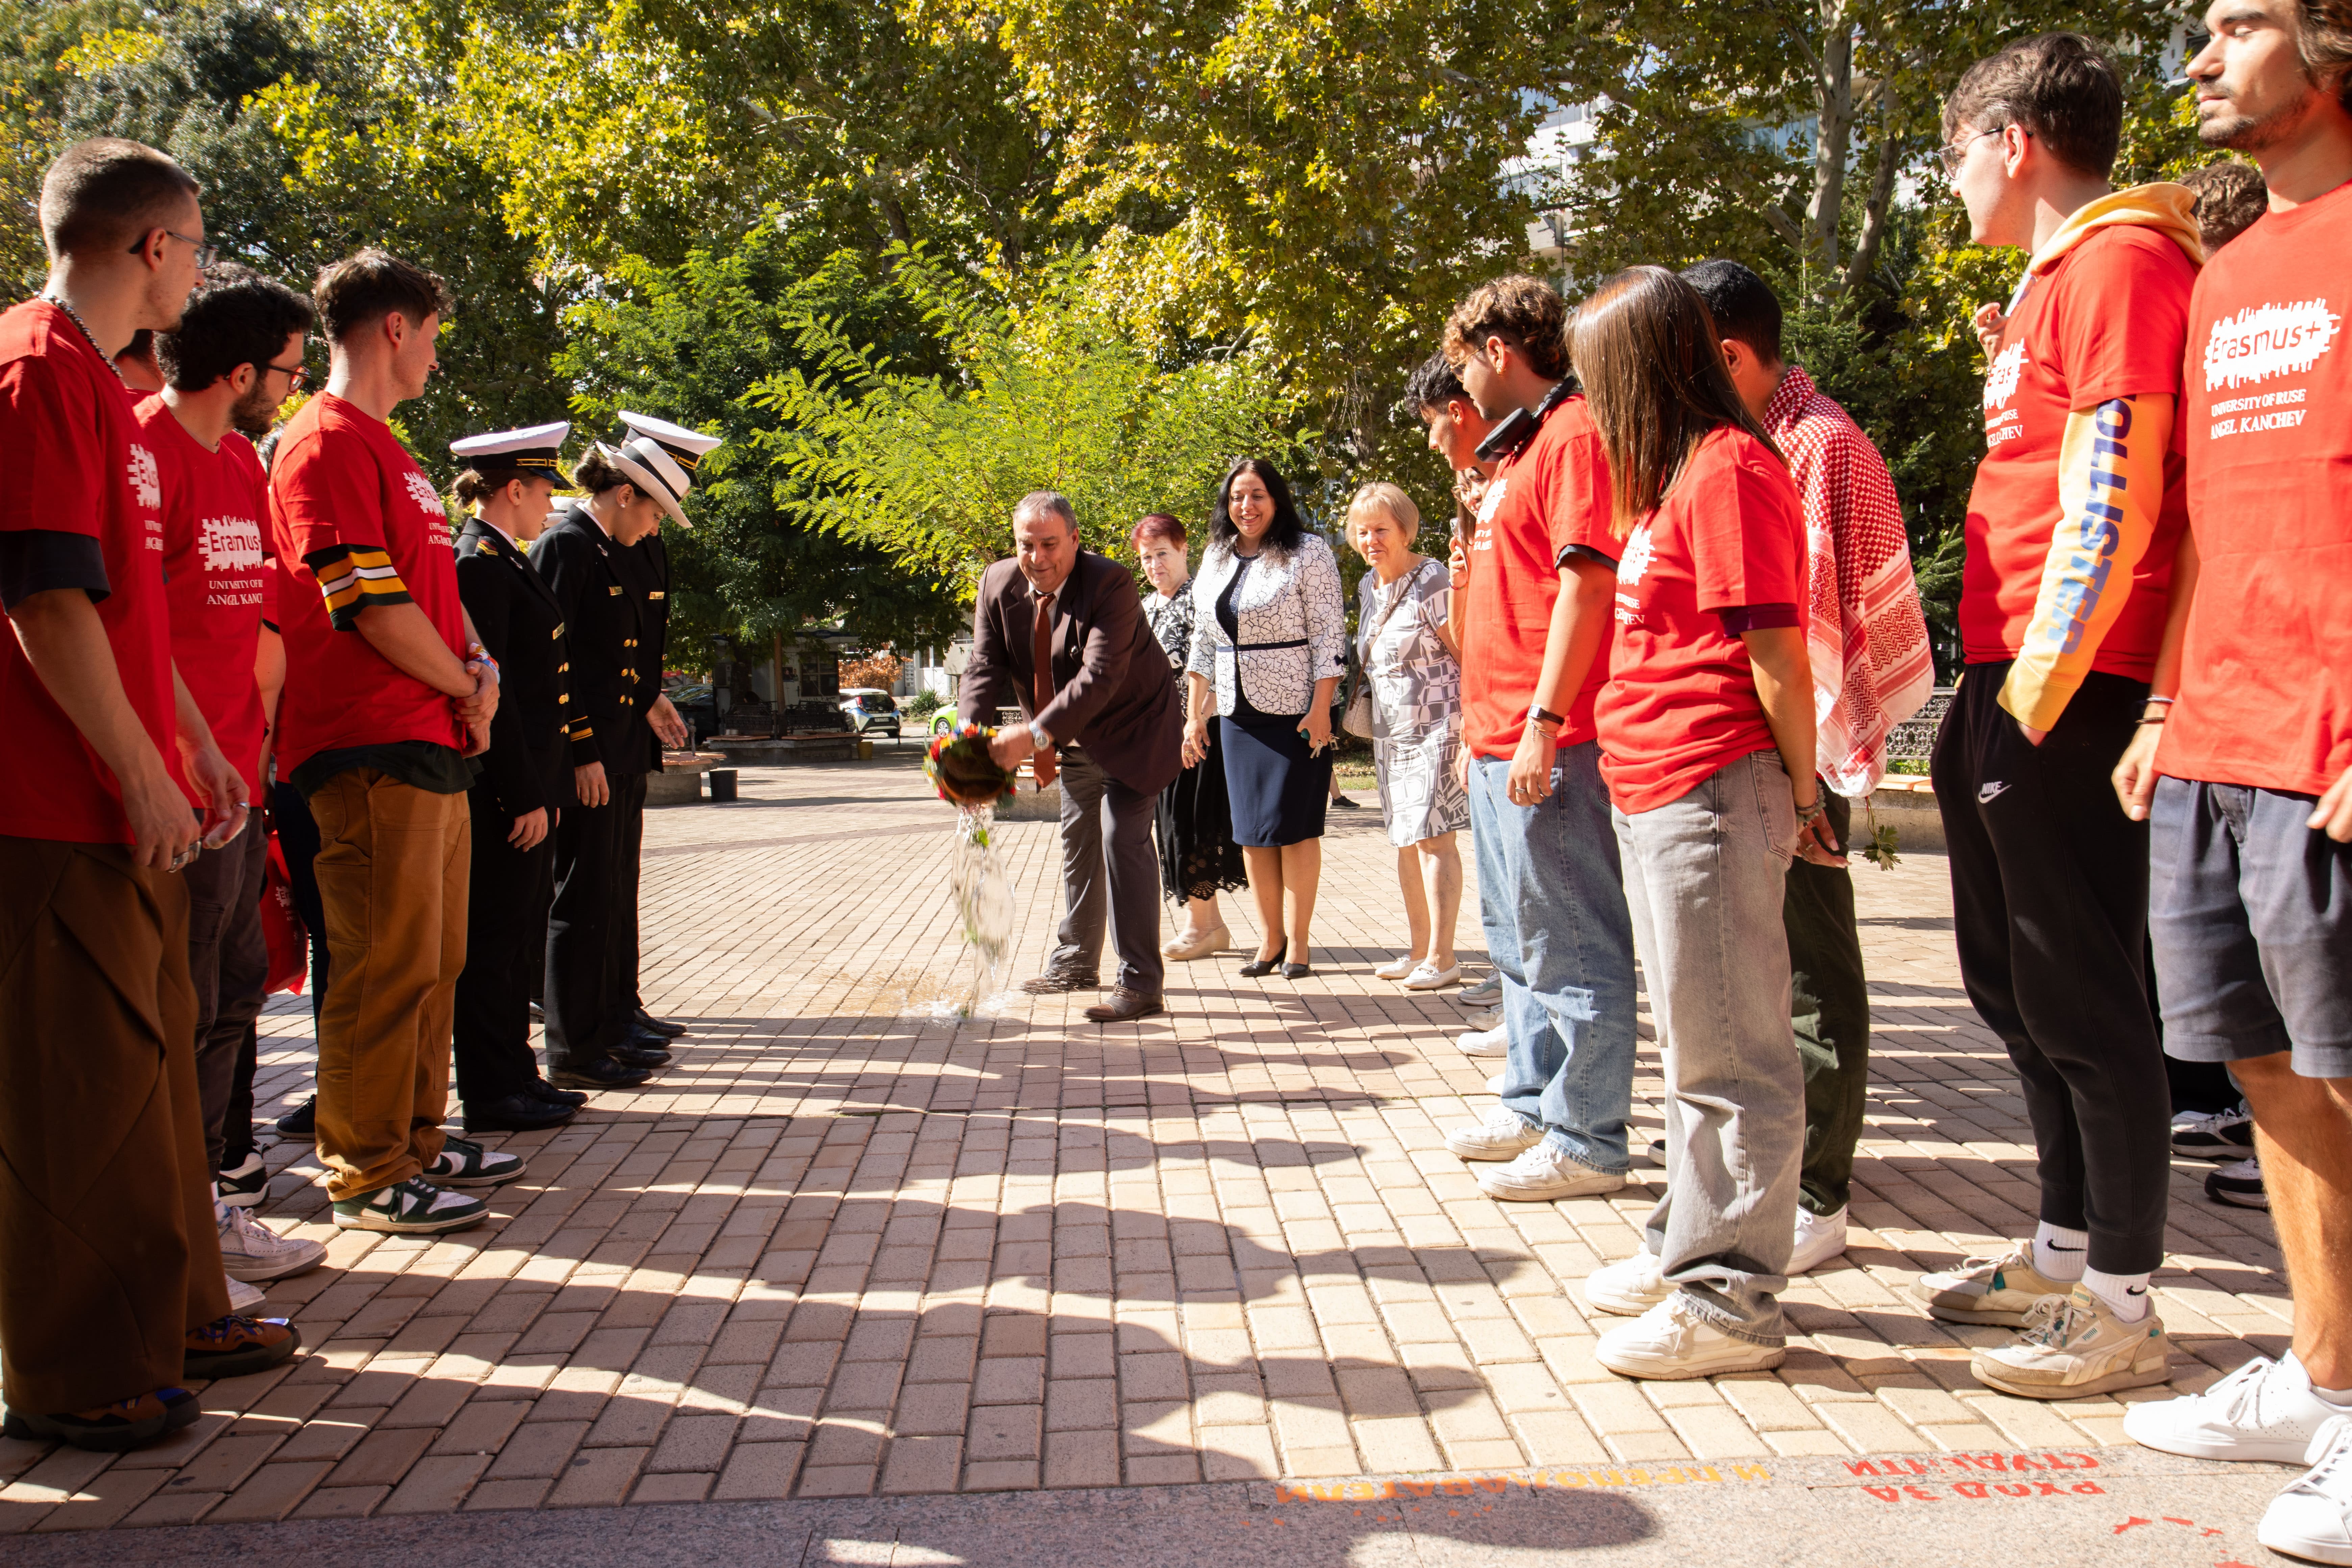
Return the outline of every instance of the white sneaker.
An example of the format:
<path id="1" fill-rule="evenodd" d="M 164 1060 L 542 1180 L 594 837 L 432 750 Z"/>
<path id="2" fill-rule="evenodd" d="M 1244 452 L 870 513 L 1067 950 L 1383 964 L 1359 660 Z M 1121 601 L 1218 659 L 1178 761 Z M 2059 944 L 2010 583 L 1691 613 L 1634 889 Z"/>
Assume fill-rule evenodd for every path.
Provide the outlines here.
<path id="1" fill-rule="evenodd" d="M 1489 1077 L 1486 1081 L 1486 1087 L 1489 1093 L 1499 1096 L 1504 1092 L 1506 1074 L 1498 1073 Z"/>
<path id="2" fill-rule="evenodd" d="M 1790 1277 L 1801 1276 L 1842 1255 L 1845 1251 L 1848 1211 L 1845 1207 L 1827 1216 L 1818 1216 L 1800 1206 L 1796 1218 L 1795 1241 L 1787 1272 Z"/>
<path id="3" fill-rule="evenodd" d="M 1459 1049 L 1466 1055 L 1476 1057 L 1506 1057 L 1508 1053 L 1508 1035 L 1507 1027 L 1498 1026 L 1489 1029 L 1470 1031 L 1458 1036 L 1455 1042 Z"/>
<path id="4" fill-rule="evenodd" d="M 2292 1352 L 2277 1363 L 2257 1357 L 2200 1393 L 2170 1400 L 2129 1405 L 2125 1415 L 2125 1434 L 2142 1446 L 2170 1454 L 2210 1459 L 2302 1462 L 2321 1428 L 2342 1413 L 2315 1396 L 2308 1375 Z"/>
<path id="5" fill-rule="evenodd" d="M 1597 1310 L 1617 1316 L 1640 1317 L 1675 1294 L 1676 1288 L 1663 1278 L 1662 1259 L 1643 1249 L 1629 1258 L 1604 1264 L 1583 1281 L 1582 1294 L 1587 1304 Z"/>
<path id="6" fill-rule="evenodd" d="M 1410 954 L 1403 954 L 1396 957 L 1389 962 L 1375 968 L 1372 973 L 1376 978 L 1391 981 L 1402 981 L 1412 974 L 1422 961 Z"/>
<path id="7" fill-rule="evenodd" d="M 2316 1436 L 2305 1458 L 2312 1468 L 2274 1499 L 2259 1522 L 2258 1542 L 2274 1552 L 2328 1564 L 2352 1564 L 2352 1416 L 2338 1415 Z"/>
<path id="8" fill-rule="evenodd" d="M 1431 960 L 1424 960 L 1416 965 L 1405 978 L 1404 984 L 1408 990 L 1435 990 L 1454 984 L 1460 979 L 1461 969 L 1458 963 L 1440 968 Z"/>
<path id="9" fill-rule="evenodd" d="M 1936 1319 L 1969 1324 L 2023 1327 L 2035 1306 L 2047 1296 L 2065 1297 L 2073 1284 L 2042 1276 L 2034 1266 L 2032 1242 L 2020 1242 L 2000 1256 L 1967 1258 L 1958 1269 L 1924 1273 L 1912 1288 L 1912 1296 Z"/>
<path id="10" fill-rule="evenodd" d="M 1760 1345 L 1733 1337 L 1701 1316 L 1688 1296 L 1677 1290 L 1633 1321 L 1612 1328 L 1600 1337 L 1593 1354 L 1602 1366 L 1627 1377 L 1657 1380 L 1686 1380 L 1725 1373 L 1780 1367 L 1785 1358 L 1784 1347 Z"/>
<path id="11" fill-rule="evenodd" d="M 225 1274 L 225 1280 L 231 1314 L 246 1315 L 248 1309 L 260 1305 L 266 1299 L 267 1293 L 259 1289 Z"/>
<path id="12" fill-rule="evenodd" d="M 247 1281 L 268 1281 L 299 1274 L 318 1265 L 326 1257 L 326 1247 L 315 1240 L 278 1236 L 245 1209 L 215 1205 L 219 1247 L 225 1271 L 233 1279 Z"/>
<path id="13" fill-rule="evenodd" d="M 1457 992 L 1454 999 L 1462 1005 L 1472 1007 L 1483 1007 L 1499 1003 L 1502 993 L 1502 984 L 1499 974 L 1489 974 L 1486 978 Z"/>
<path id="14" fill-rule="evenodd" d="M 1970 1361 L 1970 1373 L 1988 1386 L 2020 1397 L 2061 1400 L 2161 1384 L 2169 1380 L 2169 1343 L 2160 1319 L 2152 1309 L 2136 1321 L 2125 1322 L 2105 1301 L 2077 1282 L 2067 1296 L 2047 1296 L 2036 1303 L 2021 1332 L 2008 1344 L 1976 1350 Z"/>
<path id="15" fill-rule="evenodd" d="M 1476 1180 L 1483 1194 L 1496 1200 L 1539 1202 L 1615 1192 L 1625 1186 L 1626 1176 L 1596 1169 L 1547 1143 L 1538 1142 L 1505 1165 L 1480 1171 Z"/>
<path id="16" fill-rule="evenodd" d="M 1475 1161 L 1510 1161 L 1542 1140 L 1543 1130 L 1507 1107 L 1496 1106 L 1479 1123 L 1458 1127 L 1446 1133 L 1445 1147 L 1459 1158 Z"/>
<path id="17" fill-rule="evenodd" d="M 1502 1027 L 1505 1023 L 1504 1009 L 1498 1005 L 1470 1015 L 1465 1021 L 1471 1032 L 1481 1032 Z"/>

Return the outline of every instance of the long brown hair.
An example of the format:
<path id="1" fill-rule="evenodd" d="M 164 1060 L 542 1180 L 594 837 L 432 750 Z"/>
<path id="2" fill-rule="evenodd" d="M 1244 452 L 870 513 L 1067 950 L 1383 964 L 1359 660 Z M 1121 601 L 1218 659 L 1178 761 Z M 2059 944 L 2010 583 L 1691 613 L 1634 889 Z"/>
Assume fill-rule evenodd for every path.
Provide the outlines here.
<path id="1" fill-rule="evenodd" d="M 1705 438 L 1722 425 L 1738 426 L 1780 455 L 1761 425 L 1748 409 L 1729 377 L 1713 321 L 1699 295 L 1671 270 L 1657 266 L 1636 266 L 1610 278 L 1579 308 L 1572 331 L 1572 355 L 1609 462 L 1612 481 L 1612 533 L 1622 539 L 1641 518 L 1656 508 Z"/>

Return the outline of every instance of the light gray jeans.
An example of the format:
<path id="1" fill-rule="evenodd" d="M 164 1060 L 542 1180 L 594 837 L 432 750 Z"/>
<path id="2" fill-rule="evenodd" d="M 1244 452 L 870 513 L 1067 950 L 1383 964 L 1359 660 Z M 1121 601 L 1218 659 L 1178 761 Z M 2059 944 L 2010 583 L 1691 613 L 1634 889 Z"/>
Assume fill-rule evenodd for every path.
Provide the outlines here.
<path id="1" fill-rule="evenodd" d="M 1668 1184 L 1645 1223 L 1645 1246 L 1705 1319 L 1736 1338 L 1764 1345 L 1782 1344 L 1786 1331 L 1778 1301 L 1792 1247 L 1804 1130 L 1803 1073 L 1790 1023 L 1790 970 L 1781 914 L 1786 875 L 1797 837 L 1792 790 L 1778 751 L 1763 751 L 1731 763 L 1668 805 L 1638 814 L 1612 813 L 1624 869 L 1628 901 L 1664 1065 Z"/>

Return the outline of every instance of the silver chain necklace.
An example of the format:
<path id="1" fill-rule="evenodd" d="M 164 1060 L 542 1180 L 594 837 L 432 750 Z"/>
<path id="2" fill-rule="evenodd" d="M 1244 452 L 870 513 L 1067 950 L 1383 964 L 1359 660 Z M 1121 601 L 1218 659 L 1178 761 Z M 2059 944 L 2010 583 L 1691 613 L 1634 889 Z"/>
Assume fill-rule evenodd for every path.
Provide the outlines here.
<path id="1" fill-rule="evenodd" d="M 50 303 L 67 315 L 99 357 L 121 381 L 121 373 L 100 346 L 93 334 L 76 310 L 64 299 L 55 294 L 46 292 L 39 297 L 45 301 Z"/>

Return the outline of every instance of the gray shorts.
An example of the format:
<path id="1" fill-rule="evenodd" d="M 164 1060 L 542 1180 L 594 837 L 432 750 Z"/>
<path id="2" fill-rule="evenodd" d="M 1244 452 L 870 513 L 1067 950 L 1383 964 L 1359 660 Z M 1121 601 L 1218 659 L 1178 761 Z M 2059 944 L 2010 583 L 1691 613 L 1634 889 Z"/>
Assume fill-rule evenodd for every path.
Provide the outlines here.
<path id="1" fill-rule="evenodd" d="M 2290 1051 L 2294 1072 L 2311 1079 L 2352 1078 L 2352 848 L 2306 826 L 2315 797 L 2250 787 L 2185 781 L 2159 778 L 2151 808 L 2150 931 L 2167 1054 L 2185 1060 L 2231 1062 Z"/>

